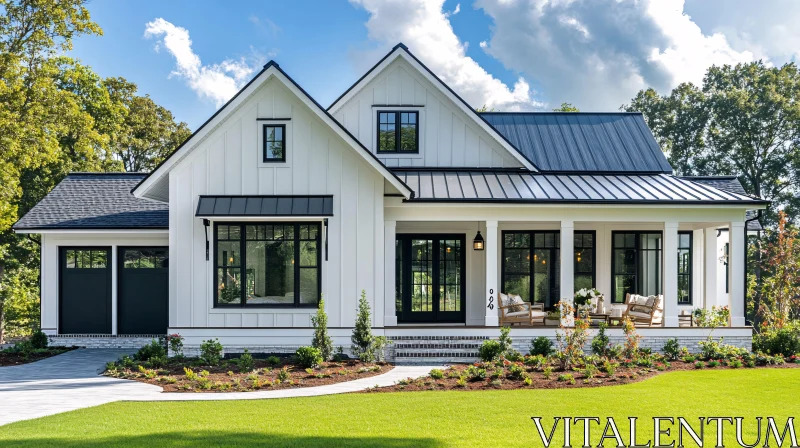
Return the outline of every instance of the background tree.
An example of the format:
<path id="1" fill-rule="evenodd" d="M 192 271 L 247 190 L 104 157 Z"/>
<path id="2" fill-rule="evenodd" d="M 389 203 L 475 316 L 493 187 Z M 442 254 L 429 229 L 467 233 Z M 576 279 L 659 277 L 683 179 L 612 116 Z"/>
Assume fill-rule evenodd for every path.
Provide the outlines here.
<path id="1" fill-rule="evenodd" d="M 10 227 L 71 171 L 99 171 L 144 170 L 152 168 L 190 134 L 186 123 L 176 123 L 171 113 L 153 102 L 148 96 L 136 96 L 136 85 L 121 78 L 101 78 L 92 69 L 69 57 L 73 38 L 87 34 L 101 35 L 103 30 L 91 19 L 84 0 L 0 0 L 0 343 L 4 338 L 7 321 L 12 336 L 21 336 L 38 325 L 39 277 L 39 248 L 37 238 L 14 234 Z"/>
<path id="2" fill-rule="evenodd" d="M 580 110 L 572 104 L 567 102 L 563 102 L 560 107 L 553 109 L 554 112 L 580 112 Z"/>
<path id="3" fill-rule="evenodd" d="M 789 216 L 796 216 L 800 206 L 800 151 L 798 144 L 800 125 L 800 73 L 793 62 L 780 67 L 769 67 L 759 61 L 750 63 L 709 68 L 700 87 L 687 83 L 679 85 L 668 95 L 662 96 L 652 89 L 640 91 L 630 103 L 621 107 L 628 111 L 641 111 L 678 175 L 734 175 L 738 177 L 749 194 L 772 201 L 772 205 L 765 215 L 765 224 L 776 223 L 776 210 L 786 210 Z"/>

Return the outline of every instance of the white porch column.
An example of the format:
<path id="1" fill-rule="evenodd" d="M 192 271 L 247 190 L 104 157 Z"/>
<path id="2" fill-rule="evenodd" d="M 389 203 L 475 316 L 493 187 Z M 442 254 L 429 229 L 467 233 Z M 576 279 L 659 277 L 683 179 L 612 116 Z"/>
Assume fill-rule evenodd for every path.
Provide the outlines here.
<path id="1" fill-rule="evenodd" d="M 730 304 L 731 326 L 736 327 L 741 327 L 745 325 L 745 270 L 746 260 L 744 226 L 744 222 L 731 222 L 729 228 L 729 245 L 728 264 L 730 284 Z"/>
<path id="2" fill-rule="evenodd" d="M 560 234 L 560 299 L 572 304 L 574 297 L 574 221 L 561 221 Z M 574 325 L 574 319 L 572 315 L 561 315 L 561 322 L 566 326 L 570 326 Z"/>
<path id="3" fill-rule="evenodd" d="M 664 301 L 664 316 L 663 321 L 665 327 L 678 327 L 678 222 L 664 222 L 664 253 L 663 257 L 664 261 L 664 277 L 663 281 Z"/>
<path id="4" fill-rule="evenodd" d="M 397 326 L 396 305 L 395 306 L 396 293 L 396 221 L 384 221 L 384 255 L 385 259 L 384 264 L 384 326 Z"/>
<path id="5" fill-rule="evenodd" d="M 718 305 L 717 288 L 719 263 L 719 255 L 717 245 L 717 230 L 714 228 L 706 228 L 704 231 L 704 276 L 705 298 L 703 307 L 707 309 L 714 305 Z"/>
<path id="6" fill-rule="evenodd" d="M 486 294 L 485 317 L 485 326 L 499 326 L 499 321 L 498 313 L 499 299 L 498 260 L 500 249 L 498 243 L 498 221 L 486 221 L 485 251 L 486 259 Z"/>

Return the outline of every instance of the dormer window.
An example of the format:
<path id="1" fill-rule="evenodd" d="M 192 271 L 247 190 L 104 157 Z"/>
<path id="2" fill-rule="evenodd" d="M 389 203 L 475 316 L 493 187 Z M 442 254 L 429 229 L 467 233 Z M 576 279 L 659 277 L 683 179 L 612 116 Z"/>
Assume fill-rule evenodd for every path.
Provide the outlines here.
<path id="1" fill-rule="evenodd" d="M 286 162 L 286 126 L 284 125 L 265 124 L 263 127 L 263 162 Z"/>
<path id="2" fill-rule="evenodd" d="M 416 111 L 378 111 L 378 132 L 377 153 L 419 153 L 419 137 L 418 133 L 419 119 L 419 113 Z"/>

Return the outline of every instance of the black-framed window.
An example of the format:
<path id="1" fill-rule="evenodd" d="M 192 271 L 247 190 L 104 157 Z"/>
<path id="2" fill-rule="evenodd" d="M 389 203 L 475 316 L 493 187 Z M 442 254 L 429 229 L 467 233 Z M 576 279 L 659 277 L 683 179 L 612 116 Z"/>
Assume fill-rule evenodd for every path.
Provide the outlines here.
<path id="1" fill-rule="evenodd" d="M 693 248 L 693 236 L 692 232 L 678 232 L 678 304 L 685 305 L 689 305 L 693 304 L 692 287 L 693 280 L 692 276 L 693 268 L 692 256 Z"/>
<path id="2" fill-rule="evenodd" d="M 524 300 L 544 304 L 547 308 L 555 306 L 560 299 L 560 231 L 503 231 L 502 275 L 502 293 L 520 295 Z M 595 245 L 595 231 L 574 231 L 574 289 L 593 288 L 596 280 Z"/>
<path id="3" fill-rule="evenodd" d="M 93 269 L 106 268 L 108 264 L 108 251 L 105 249 L 68 249 L 66 252 L 66 263 L 65 267 L 69 269 Z"/>
<path id="4" fill-rule="evenodd" d="M 727 295 L 730 291 L 730 270 L 728 269 L 730 246 L 730 242 L 725 242 L 723 250 L 723 256 L 724 262 L 723 262 L 725 274 L 725 292 Z"/>
<path id="5" fill-rule="evenodd" d="M 123 267 L 137 269 L 156 269 L 168 267 L 168 248 L 129 248 L 124 250 Z"/>
<path id="6" fill-rule="evenodd" d="M 596 235 L 595 231 L 575 231 L 574 234 L 574 287 L 576 291 L 584 288 L 588 289 L 596 287 Z"/>
<path id="7" fill-rule="evenodd" d="M 321 271 L 321 223 L 263 223 L 241 224 L 216 223 L 215 228 L 215 307 L 316 307 L 320 299 Z"/>
<path id="8" fill-rule="evenodd" d="M 282 124 L 263 124 L 263 162 L 286 162 L 286 126 Z"/>
<path id="9" fill-rule="evenodd" d="M 663 237 L 661 232 L 622 232 L 612 232 L 612 275 L 613 303 L 624 303 L 626 294 L 654 295 L 661 294 L 662 288 L 662 257 Z"/>
<path id="10" fill-rule="evenodd" d="M 419 153 L 419 115 L 418 111 L 377 111 L 377 153 Z"/>

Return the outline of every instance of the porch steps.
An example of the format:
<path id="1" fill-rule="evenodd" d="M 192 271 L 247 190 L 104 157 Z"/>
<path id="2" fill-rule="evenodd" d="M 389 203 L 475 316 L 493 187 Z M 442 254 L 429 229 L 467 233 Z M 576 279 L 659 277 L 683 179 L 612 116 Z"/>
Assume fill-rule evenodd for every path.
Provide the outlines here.
<path id="1" fill-rule="evenodd" d="M 395 364 L 408 365 L 420 364 L 429 365 L 465 363 L 472 363 L 479 360 L 478 350 L 481 345 L 488 337 L 470 336 L 463 337 L 455 336 L 399 336 L 391 338 L 393 343 L 394 360 Z"/>

